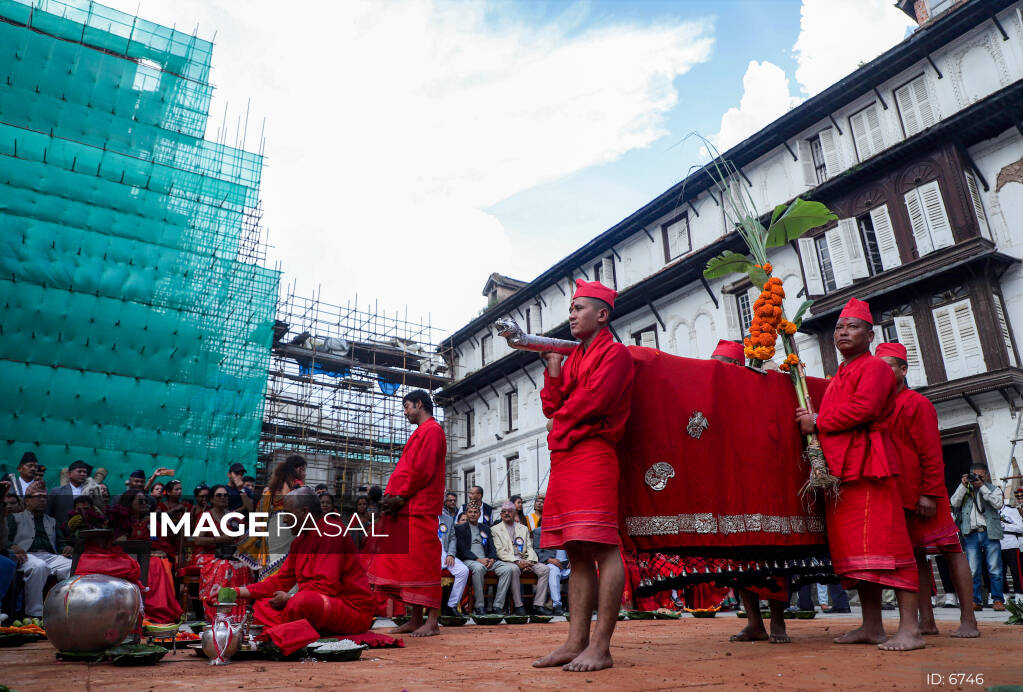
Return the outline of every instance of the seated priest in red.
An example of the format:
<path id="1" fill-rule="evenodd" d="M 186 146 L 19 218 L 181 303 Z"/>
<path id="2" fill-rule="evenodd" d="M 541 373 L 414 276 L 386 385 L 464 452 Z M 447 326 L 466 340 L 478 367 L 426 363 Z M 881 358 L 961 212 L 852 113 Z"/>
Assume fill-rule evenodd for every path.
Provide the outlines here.
<path id="1" fill-rule="evenodd" d="M 791 641 L 788 635 L 784 618 L 784 612 L 789 602 L 789 592 L 787 583 L 779 583 L 776 589 L 762 588 L 736 588 L 737 592 L 747 615 L 747 624 L 740 632 L 730 637 L 730 641 L 769 641 L 773 643 L 787 643 Z M 736 341 L 720 340 L 710 359 L 741 366 L 745 363 L 744 346 Z M 695 598 L 714 600 L 720 593 L 720 589 L 703 584 L 704 591 L 692 590 Z M 760 597 L 768 600 L 771 612 L 770 635 L 764 624 L 759 605 Z M 706 606 L 697 604 L 692 607 L 713 607 L 716 603 Z M 708 594 L 707 589 L 713 589 Z"/>
<path id="2" fill-rule="evenodd" d="M 359 634 L 368 630 L 373 622 L 376 603 L 351 538 L 343 534 L 341 522 L 325 522 L 318 497 L 312 488 L 300 487 L 285 495 L 283 512 L 294 514 L 295 526 L 291 531 L 296 535 L 279 570 L 261 581 L 237 588 L 238 597 L 256 599 L 253 604 L 255 620 L 269 628 L 304 619 L 321 635 Z M 290 591 L 297 586 L 296 593 Z"/>
<path id="3" fill-rule="evenodd" d="M 621 439 L 630 410 L 634 365 L 626 347 L 614 341 L 608 327 L 617 292 L 598 282 L 579 281 L 568 312 L 571 334 L 581 342 L 564 361 L 563 355 L 551 352 L 540 354 L 546 365 L 544 386 L 541 393 L 543 411 L 548 420 L 548 445 L 551 452 L 550 480 L 545 498 L 541 548 L 565 548 L 573 568 L 570 583 L 570 628 L 566 643 L 532 664 L 537 667 L 563 666 L 568 671 L 593 671 L 613 666 L 609 647 L 624 589 L 625 570 L 619 549 L 618 498 L 619 465 L 615 445 Z M 595 604 L 599 615 L 590 638 L 590 615 Z"/>
<path id="4" fill-rule="evenodd" d="M 415 637 L 439 635 L 438 617 L 441 604 L 441 572 L 437 566 L 441 561 L 441 545 L 437 535 L 437 517 L 443 510 L 445 479 L 446 438 L 441 427 L 433 417 L 433 401 L 425 390 L 413 390 L 403 397 L 403 406 L 405 418 L 417 428 L 406 442 L 400 459 L 392 472 L 380 503 L 382 516 L 378 530 L 380 534 L 391 536 L 390 540 L 373 542 L 368 549 L 373 554 L 369 563 L 369 580 L 375 589 L 411 607 L 410 620 L 391 633 L 409 633 Z M 395 536 L 406 536 L 408 540 L 394 540 Z M 424 621 L 424 609 L 428 611 Z"/>
<path id="5" fill-rule="evenodd" d="M 834 343 L 844 359 L 830 382 L 815 417 L 803 408 L 797 408 L 797 421 L 803 434 L 817 433 L 831 473 L 842 480 L 838 495 L 825 502 L 825 520 L 833 567 L 845 586 L 859 591 L 863 612 L 863 626 L 833 640 L 837 643 L 876 643 L 881 650 L 900 651 L 924 647 L 917 620 L 919 578 L 907 530 L 898 483 L 899 463 L 889 430 L 895 407 L 897 382 L 889 365 L 869 353 L 874 335 L 872 318 L 868 304 L 853 297 L 841 311 L 834 330 Z M 892 639 L 887 637 L 881 619 L 881 589 L 894 588 L 900 609 L 900 627 Z"/>
<path id="6" fill-rule="evenodd" d="M 927 557 L 928 552 L 937 552 L 945 556 L 960 604 L 960 626 L 950 634 L 954 637 L 969 638 L 980 636 L 972 606 L 972 576 L 959 539 L 959 530 L 952 518 L 949 497 L 945 485 L 943 452 L 935 407 L 926 397 L 907 386 L 908 363 L 906 347 L 899 343 L 881 343 L 874 353 L 891 367 L 898 383 L 893 421 L 891 428 L 893 442 L 898 453 L 901 473 L 898 478 L 908 531 L 918 566 L 921 591 L 926 592 L 934 580 Z M 922 593 L 919 597 L 919 619 L 921 635 L 938 635 L 930 598 Z"/>

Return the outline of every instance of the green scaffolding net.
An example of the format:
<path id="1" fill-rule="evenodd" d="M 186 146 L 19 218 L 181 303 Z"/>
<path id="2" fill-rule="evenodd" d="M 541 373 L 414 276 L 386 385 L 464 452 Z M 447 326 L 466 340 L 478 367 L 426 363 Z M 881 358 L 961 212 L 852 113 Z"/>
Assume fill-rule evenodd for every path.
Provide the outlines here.
<path id="1" fill-rule="evenodd" d="M 239 462 L 255 470 L 279 273 L 259 265 L 247 245 L 258 199 L 262 156 L 203 139 L 209 113 L 211 42 L 84 0 L 0 0 L 0 296 L 5 312 L 0 324 L 0 376 L 7 404 L 0 411 L 0 464 L 12 470 L 23 453 L 31 450 L 47 468 L 47 485 L 56 484 L 60 468 L 77 459 L 108 470 L 107 484 L 115 495 L 131 470 L 169 466 L 189 491 L 198 481 L 221 482 L 230 463 Z"/>

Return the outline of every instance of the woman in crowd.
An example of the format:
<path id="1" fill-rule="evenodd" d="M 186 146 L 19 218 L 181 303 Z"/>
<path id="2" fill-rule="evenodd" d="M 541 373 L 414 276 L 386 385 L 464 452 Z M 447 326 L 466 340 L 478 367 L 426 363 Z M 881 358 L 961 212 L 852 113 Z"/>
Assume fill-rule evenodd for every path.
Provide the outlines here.
<path id="1" fill-rule="evenodd" d="M 515 506 L 515 522 L 520 523 L 528 528 L 529 524 L 528 520 L 524 512 L 523 505 L 523 500 L 521 495 L 512 495 L 510 499 Z"/>
<path id="2" fill-rule="evenodd" d="M 259 501 L 256 511 L 269 514 L 268 530 L 269 537 L 248 537 L 239 546 L 237 554 L 238 559 L 252 569 L 257 571 L 257 580 L 261 581 L 277 572 L 287 556 L 293 536 L 287 524 L 282 525 L 280 513 L 283 509 L 285 496 L 293 490 L 304 485 L 306 473 L 306 460 L 298 455 L 290 455 L 284 462 L 277 465 L 274 469 L 269 482 Z"/>
<path id="3" fill-rule="evenodd" d="M 191 509 L 192 517 L 192 526 L 196 526 L 197 518 L 209 508 L 210 488 L 203 482 L 196 486 L 193 492 L 194 503 Z"/>
<path id="4" fill-rule="evenodd" d="M 324 493 L 319 496 L 321 508 L 324 515 L 335 512 L 334 501 L 332 496 L 328 493 Z"/>
<path id="5" fill-rule="evenodd" d="M 192 508 L 189 504 L 181 500 L 183 488 L 180 480 L 172 480 L 165 483 L 163 497 L 157 504 L 157 511 L 168 514 L 175 523 L 187 512 Z M 173 545 L 173 551 L 170 557 L 171 561 L 175 562 L 182 546 L 183 536 L 178 533 L 167 537 L 169 542 Z"/>
<path id="6" fill-rule="evenodd" d="M 372 522 L 372 515 L 369 509 L 370 501 L 367 496 L 363 495 L 357 498 L 356 503 L 356 508 L 354 514 L 358 519 L 350 518 L 346 523 L 346 527 L 350 525 L 352 529 L 348 534 L 351 539 L 355 542 L 357 549 L 361 550 L 366 537 L 371 530 Z"/>
<path id="7" fill-rule="evenodd" d="M 226 535 L 202 535 L 194 539 L 196 547 L 192 562 L 200 568 L 199 596 L 204 606 L 207 619 L 212 622 L 215 615 L 220 589 L 224 587 L 236 588 L 251 583 L 251 574 L 249 568 L 240 561 L 233 559 L 236 539 Z M 209 515 L 215 526 L 219 528 L 223 519 L 228 513 L 228 490 L 226 485 L 218 484 L 209 489 L 210 505 L 202 514 Z M 231 614 L 238 616 L 244 615 L 245 603 L 240 600 Z M 235 530 L 238 526 L 232 525 L 230 529 Z"/>

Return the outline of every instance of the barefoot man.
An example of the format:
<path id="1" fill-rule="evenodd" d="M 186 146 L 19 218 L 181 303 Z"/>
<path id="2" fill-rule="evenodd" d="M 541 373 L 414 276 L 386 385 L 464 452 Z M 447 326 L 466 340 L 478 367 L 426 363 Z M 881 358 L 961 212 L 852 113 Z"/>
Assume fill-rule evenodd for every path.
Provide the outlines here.
<path id="1" fill-rule="evenodd" d="M 928 587 L 933 577 L 927 558 L 928 550 L 941 552 L 947 560 L 961 609 L 960 626 L 950 634 L 954 637 L 969 638 L 980 636 L 972 604 L 972 576 L 958 536 L 958 528 L 952 518 L 948 495 L 944 480 L 944 463 L 936 410 L 927 398 L 906 386 L 908 367 L 906 347 L 899 343 L 881 343 L 874 353 L 891 367 L 898 383 L 892 429 L 892 438 L 899 456 L 900 466 L 899 484 L 909 535 L 918 565 L 921 590 L 919 597 L 919 624 L 922 635 L 938 635 Z"/>
<path id="2" fill-rule="evenodd" d="M 788 584 L 782 583 L 777 591 L 766 588 L 756 589 L 740 587 L 736 589 L 747 615 L 747 624 L 739 633 L 730 636 L 729 641 L 738 642 L 768 641 L 772 643 L 790 643 L 792 639 L 788 636 L 784 617 L 784 613 L 789 601 Z M 737 342 L 728 340 L 720 340 L 710 359 L 741 366 L 746 362 L 743 345 Z M 768 601 L 771 614 L 770 635 L 765 627 L 759 604 L 761 595 Z"/>
<path id="3" fill-rule="evenodd" d="M 609 647 L 623 593 L 625 576 L 618 531 L 618 490 L 619 468 L 614 444 L 621 439 L 630 410 L 633 369 L 632 359 L 624 345 L 614 342 L 608 327 L 617 292 L 599 283 L 579 281 L 568 312 L 571 334 L 581 342 L 562 364 L 563 356 L 553 353 L 541 354 L 546 365 L 545 382 L 541 395 L 544 415 L 548 418 L 548 445 L 551 452 L 551 475 L 545 500 L 541 547 L 566 549 L 572 568 L 570 583 L 570 628 L 566 643 L 532 664 L 536 667 L 563 666 L 566 671 L 597 671 L 613 665 Z M 590 633 L 591 615 L 596 602 L 598 616 L 591 639 Z"/>
<path id="4" fill-rule="evenodd" d="M 833 640 L 837 643 L 873 643 L 888 651 L 924 648 L 917 621 L 919 576 L 906 527 L 897 478 L 898 456 L 888 432 L 894 410 L 897 383 L 890 366 L 869 353 L 874 334 L 872 317 L 867 303 L 854 298 L 845 305 L 834 328 L 834 342 L 844 359 L 827 389 L 816 417 L 803 408 L 797 408 L 797 421 L 803 434 L 817 433 L 831 472 L 843 481 L 837 499 L 829 498 L 824 509 L 832 565 L 847 587 L 859 590 L 863 613 L 863 626 Z M 881 620 L 881 592 L 884 587 L 895 589 L 900 611 L 900 626 L 895 636 L 888 639 Z"/>
<path id="5" fill-rule="evenodd" d="M 432 636 L 439 633 L 438 618 L 441 601 L 441 573 L 437 566 L 441 560 L 441 544 L 437 536 L 437 517 L 443 509 L 446 442 L 444 432 L 432 415 L 433 403 L 428 393 L 422 390 L 414 390 L 405 395 L 403 402 L 404 415 L 411 424 L 418 426 L 406 443 L 400 459 L 391 475 L 380 503 L 381 512 L 388 518 L 379 529 L 379 533 L 391 536 L 408 534 L 407 552 L 402 539 L 401 550 L 386 550 L 373 556 L 369 569 L 369 582 L 378 590 L 411 606 L 411 619 L 392 633 L 410 633 L 412 637 Z M 424 623 L 424 609 L 429 611 Z"/>

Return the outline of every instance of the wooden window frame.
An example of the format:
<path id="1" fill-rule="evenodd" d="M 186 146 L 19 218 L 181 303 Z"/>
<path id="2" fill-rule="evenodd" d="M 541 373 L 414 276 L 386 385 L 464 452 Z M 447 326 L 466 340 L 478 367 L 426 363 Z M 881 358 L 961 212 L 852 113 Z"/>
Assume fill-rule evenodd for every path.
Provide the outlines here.
<path id="1" fill-rule="evenodd" d="M 654 335 L 655 345 L 656 350 L 660 350 L 657 324 L 655 323 L 632 332 L 631 337 L 634 344 L 638 346 L 642 346 L 641 339 L 641 335 L 652 331 Z"/>
<path id="2" fill-rule="evenodd" d="M 862 163 L 890 147 L 890 144 L 883 142 L 883 146 L 877 151 L 873 152 L 868 156 L 864 158 L 862 156 L 857 143 L 852 119 L 861 113 L 864 113 L 871 108 L 877 109 L 879 126 L 881 130 L 882 141 L 884 138 L 884 129 L 880 122 L 881 114 L 880 104 L 876 100 L 867 104 L 849 115 L 847 119 L 848 132 L 852 140 L 854 152 L 857 164 Z"/>
<path id="3" fill-rule="evenodd" d="M 692 252 L 692 231 L 688 216 L 688 212 L 684 211 L 661 225 L 661 230 L 665 263 L 674 261 L 686 256 Z M 684 252 L 673 257 L 671 255 L 668 237 L 668 228 L 681 220 L 685 221 L 687 231 L 688 249 Z"/>
<path id="4" fill-rule="evenodd" d="M 891 100 L 895 104 L 895 108 L 904 139 L 916 136 L 919 132 L 911 135 L 907 132 L 903 113 L 899 105 L 898 98 L 896 94 L 900 89 L 909 85 L 919 79 L 924 79 L 929 99 L 935 95 L 927 81 L 927 76 L 926 72 L 920 72 L 915 76 L 895 86 L 891 90 Z M 936 120 L 935 124 L 941 120 L 938 110 L 937 98 L 933 98 L 934 102 L 930 105 L 935 110 Z M 922 128 L 921 133 L 928 128 Z"/>
<path id="5" fill-rule="evenodd" d="M 474 443 L 473 434 L 473 427 L 475 420 L 474 410 L 471 407 L 465 414 L 465 428 L 466 432 L 465 437 L 465 444 L 464 448 L 468 449 L 472 447 Z"/>
<path id="6" fill-rule="evenodd" d="M 617 290 L 617 269 L 615 259 L 613 253 L 600 258 L 593 266 L 593 270 L 594 280 L 599 282 L 608 287 Z M 605 260 L 610 260 L 611 272 L 611 283 L 609 284 L 605 281 L 602 272 L 603 265 Z"/>
<path id="7" fill-rule="evenodd" d="M 491 358 L 493 355 L 493 334 L 486 334 L 481 337 L 480 342 L 481 367 L 488 365 L 486 344 L 490 343 L 490 348 Z"/>

